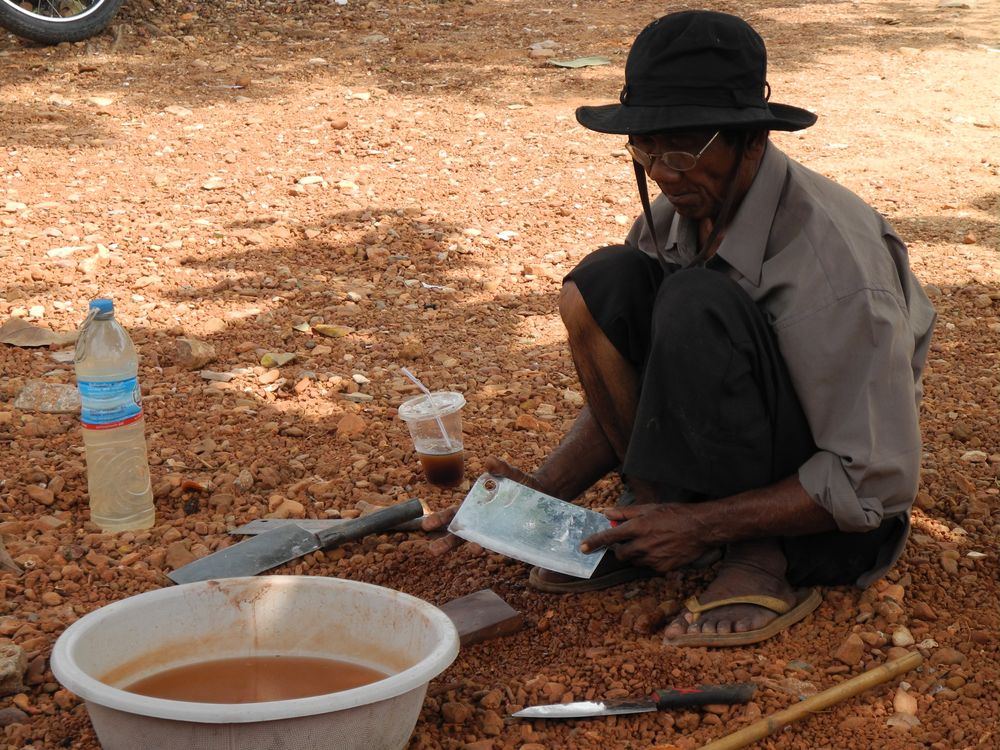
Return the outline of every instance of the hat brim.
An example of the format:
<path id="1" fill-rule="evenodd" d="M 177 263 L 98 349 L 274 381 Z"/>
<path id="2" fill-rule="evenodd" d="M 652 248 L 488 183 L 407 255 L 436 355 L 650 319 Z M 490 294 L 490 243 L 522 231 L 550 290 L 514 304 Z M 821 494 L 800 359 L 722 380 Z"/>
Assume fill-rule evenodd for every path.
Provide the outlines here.
<path id="1" fill-rule="evenodd" d="M 669 106 L 657 107 L 627 106 L 620 104 L 579 107 L 576 111 L 576 120 L 587 129 L 609 134 L 638 135 L 693 129 L 759 129 L 793 131 L 808 128 L 816 122 L 817 115 L 797 107 L 769 102 L 765 108 L 722 108 L 706 106 Z"/>

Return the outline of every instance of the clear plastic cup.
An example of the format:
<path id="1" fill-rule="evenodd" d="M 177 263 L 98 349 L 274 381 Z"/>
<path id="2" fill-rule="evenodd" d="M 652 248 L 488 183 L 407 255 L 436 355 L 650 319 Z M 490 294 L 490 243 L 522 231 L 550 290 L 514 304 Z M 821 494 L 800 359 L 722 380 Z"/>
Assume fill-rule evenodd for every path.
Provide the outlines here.
<path id="1" fill-rule="evenodd" d="M 427 481 L 437 486 L 448 488 L 459 486 L 464 478 L 464 450 L 462 432 L 462 409 L 466 402 L 462 393 L 439 391 L 414 397 L 401 404 L 398 411 L 399 415 L 407 424 L 415 450 L 422 466 Z"/>

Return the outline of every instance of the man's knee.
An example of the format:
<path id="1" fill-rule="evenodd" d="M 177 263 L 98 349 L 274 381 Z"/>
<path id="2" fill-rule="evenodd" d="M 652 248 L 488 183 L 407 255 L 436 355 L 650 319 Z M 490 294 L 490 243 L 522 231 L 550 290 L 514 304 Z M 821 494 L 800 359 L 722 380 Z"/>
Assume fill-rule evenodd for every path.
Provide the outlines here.
<path id="1" fill-rule="evenodd" d="M 558 310 L 563 321 L 568 326 L 570 322 L 578 319 L 581 313 L 586 311 L 586 305 L 582 295 L 575 282 L 571 280 L 566 280 L 563 284 L 559 295 L 558 304 Z"/>
<path id="2" fill-rule="evenodd" d="M 718 321 L 745 318 L 745 312 L 750 311 L 759 314 L 754 303 L 738 284 L 723 273 L 703 268 L 693 268 L 679 271 L 665 278 L 659 290 L 654 306 L 654 317 L 659 323 L 690 335 L 696 330 L 706 325 L 711 325 Z"/>

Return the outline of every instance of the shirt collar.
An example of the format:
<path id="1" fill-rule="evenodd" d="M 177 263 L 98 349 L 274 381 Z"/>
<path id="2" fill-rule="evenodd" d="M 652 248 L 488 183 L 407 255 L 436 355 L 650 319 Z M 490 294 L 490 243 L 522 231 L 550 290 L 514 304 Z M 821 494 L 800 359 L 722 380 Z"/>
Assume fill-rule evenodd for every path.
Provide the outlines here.
<path id="1" fill-rule="evenodd" d="M 682 266 L 686 265 L 696 257 L 698 252 L 697 225 L 693 221 L 685 219 L 675 212 L 672 219 L 665 245 L 666 248 L 670 248 L 675 258 Z"/>
<path id="2" fill-rule="evenodd" d="M 727 230 L 716 254 L 725 261 L 755 286 L 759 286 L 768 238 L 786 177 L 789 158 L 772 144 L 768 142 L 757 173 L 734 218 Z M 674 225 L 670 234 L 674 236 Z"/>

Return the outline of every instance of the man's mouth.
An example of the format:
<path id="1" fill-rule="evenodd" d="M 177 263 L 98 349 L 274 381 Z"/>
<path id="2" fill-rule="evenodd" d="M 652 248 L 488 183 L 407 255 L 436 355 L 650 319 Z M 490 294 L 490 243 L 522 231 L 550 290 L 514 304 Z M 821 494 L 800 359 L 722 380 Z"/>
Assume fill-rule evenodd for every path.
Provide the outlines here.
<path id="1" fill-rule="evenodd" d="M 674 205 L 682 205 L 689 204 L 696 200 L 697 198 L 696 194 L 687 192 L 686 193 L 674 194 L 664 193 L 670 203 Z"/>

